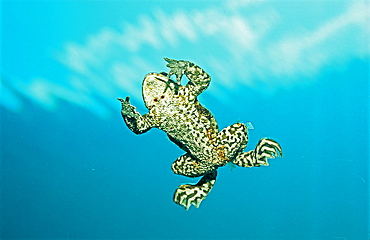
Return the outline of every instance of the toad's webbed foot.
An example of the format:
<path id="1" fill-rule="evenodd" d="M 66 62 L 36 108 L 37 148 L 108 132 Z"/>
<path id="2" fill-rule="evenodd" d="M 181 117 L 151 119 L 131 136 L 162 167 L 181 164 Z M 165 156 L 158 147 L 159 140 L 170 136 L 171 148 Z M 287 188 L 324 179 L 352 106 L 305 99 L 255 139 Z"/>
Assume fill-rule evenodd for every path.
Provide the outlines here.
<path id="1" fill-rule="evenodd" d="M 282 149 L 280 145 L 275 141 L 271 139 L 263 138 L 258 142 L 258 143 L 255 149 L 255 150 L 247 152 L 242 153 L 235 158 L 232 162 L 237 165 L 243 167 L 252 167 L 256 166 L 257 167 L 262 165 L 269 166 L 268 161 L 267 163 L 268 158 L 282 157 Z"/>
<path id="2" fill-rule="evenodd" d="M 170 58 L 165 58 L 163 59 L 169 63 L 166 66 L 170 68 L 170 70 L 168 76 L 169 77 L 174 74 L 175 75 L 177 80 L 177 84 L 180 84 L 182 75 L 184 75 L 185 71 L 188 66 L 189 62 L 188 61 L 169 59 Z"/>
<path id="3" fill-rule="evenodd" d="M 197 184 L 193 185 L 190 184 L 180 185 L 176 191 L 175 191 L 173 199 L 175 203 L 179 205 L 184 207 L 187 211 L 193 203 L 193 205 L 198 208 L 200 204 L 207 196 L 212 189 L 215 183 L 217 174 L 217 170 L 203 176 Z"/>
<path id="4" fill-rule="evenodd" d="M 271 139 L 263 138 L 258 142 L 258 143 L 255 149 L 256 155 L 256 164 L 269 166 L 268 165 L 267 160 L 269 158 L 282 157 L 283 155 L 281 146 L 275 141 Z"/>

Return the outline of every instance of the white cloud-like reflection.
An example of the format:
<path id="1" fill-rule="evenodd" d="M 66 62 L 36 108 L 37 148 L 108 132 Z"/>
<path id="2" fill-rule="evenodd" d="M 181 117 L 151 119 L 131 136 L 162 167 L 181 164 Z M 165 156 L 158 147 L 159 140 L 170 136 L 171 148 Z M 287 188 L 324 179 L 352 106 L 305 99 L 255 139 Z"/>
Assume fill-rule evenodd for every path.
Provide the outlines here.
<path id="1" fill-rule="evenodd" d="M 212 82 L 213 90 L 208 94 L 218 94 L 222 88 L 231 90 L 236 86 L 244 86 L 253 87 L 256 82 L 269 85 L 269 92 L 290 85 L 299 84 L 299 76 L 315 76 L 326 66 L 357 57 L 361 58 L 369 56 L 367 37 L 369 34 L 369 5 L 364 2 L 354 2 L 342 13 L 328 19 L 314 29 L 291 29 L 276 37 L 274 32 L 284 18 L 280 12 L 263 2 L 252 3 L 260 5 L 257 12 L 249 9 L 250 1 L 243 1 L 237 6 L 230 4 L 218 7 L 214 6 L 207 9 L 190 11 L 178 10 L 166 14 L 162 9 L 158 9 L 149 14 L 139 16 L 135 21 L 124 23 L 121 29 L 102 28 L 99 32 L 86 37 L 86 41 L 82 44 L 68 42 L 54 59 L 67 67 L 71 73 L 67 83 L 62 84 L 55 80 L 37 77 L 26 81 L 8 76 L 2 78 L 2 92 L 1 103 L 5 108 L 15 111 L 21 109 L 22 101 L 18 98 L 19 94 L 36 102 L 47 109 L 56 109 L 58 100 L 62 99 L 86 109 L 100 117 L 108 117 L 117 107 L 116 98 L 130 95 L 133 101 L 141 101 L 141 80 L 146 73 L 154 71 L 159 72 L 165 70 L 163 57 L 179 58 L 195 62 L 212 74 L 213 79 L 218 79 Z M 230 10 L 225 12 L 225 7 Z M 265 91 L 262 87 L 259 91 Z"/>

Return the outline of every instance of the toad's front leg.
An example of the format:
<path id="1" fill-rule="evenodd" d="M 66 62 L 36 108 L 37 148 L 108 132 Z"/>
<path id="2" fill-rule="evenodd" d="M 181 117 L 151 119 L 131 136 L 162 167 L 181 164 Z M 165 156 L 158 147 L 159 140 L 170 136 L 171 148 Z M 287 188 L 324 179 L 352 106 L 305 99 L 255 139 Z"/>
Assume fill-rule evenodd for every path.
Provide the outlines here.
<path id="1" fill-rule="evenodd" d="M 181 77 L 185 74 L 188 78 L 190 80 L 186 86 L 186 89 L 190 91 L 190 94 L 194 97 L 198 96 L 202 92 L 210 85 L 211 78 L 204 70 L 195 64 L 191 62 L 182 60 L 177 60 L 166 58 L 164 59 L 169 63 L 165 66 L 170 67 L 169 76 L 174 75 L 176 76 L 177 82 L 180 86 L 181 81 Z"/>
<path id="2" fill-rule="evenodd" d="M 128 128 L 136 134 L 141 134 L 147 131 L 154 126 L 152 119 L 148 114 L 141 115 L 136 109 L 133 105 L 130 104 L 129 97 L 127 96 L 125 100 L 120 98 L 117 99 L 122 103 L 121 114 Z"/>
<path id="3" fill-rule="evenodd" d="M 177 82 L 180 86 L 182 76 L 184 75 L 186 70 L 189 65 L 190 62 L 182 60 L 176 60 L 167 58 L 163 58 L 169 63 L 166 66 L 170 68 L 170 70 L 168 76 L 169 78 L 171 75 L 175 75 L 176 77 Z"/>

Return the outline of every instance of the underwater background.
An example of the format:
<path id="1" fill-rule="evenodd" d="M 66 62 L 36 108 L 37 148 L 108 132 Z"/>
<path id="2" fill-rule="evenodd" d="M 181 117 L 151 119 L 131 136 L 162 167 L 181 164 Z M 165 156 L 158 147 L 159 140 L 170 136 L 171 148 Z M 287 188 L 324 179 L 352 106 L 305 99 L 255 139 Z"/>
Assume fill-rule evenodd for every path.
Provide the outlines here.
<path id="1" fill-rule="evenodd" d="M 368 1 L 100 1 L 20 1 L 2 0 L 1 5 L 1 209 L 1 239 L 219 239 L 354 240 L 369 239 L 369 107 L 370 5 Z M 132 102 L 143 115 L 146 111 L 141 95 L 142 78 L 148 73 L 166 71 L 164 57 L 193 61 L 213 77 L 209 88 L 199 96 L 199 101 L 213 113 L 221 129 L 237 121 L 253 123 L 246 150 L 253 150 L 260 138 L 269 137 L 279 141 L 285 157 L 270 160 L 268 167 L 243 168 L 228 166 L 219 169 L 216 185 L 198 210 L 193 206 L 187 211 L 173 202 L 173 192 L 182 183 L 194 183 L 198 180 L 175 175 L 170 168 L 173 161 L 185 152 L 168 140 L 164 132 L 154 129 L 140 136 L 133 134 L 121 119 L 119 98 L 130 96 Z"/>

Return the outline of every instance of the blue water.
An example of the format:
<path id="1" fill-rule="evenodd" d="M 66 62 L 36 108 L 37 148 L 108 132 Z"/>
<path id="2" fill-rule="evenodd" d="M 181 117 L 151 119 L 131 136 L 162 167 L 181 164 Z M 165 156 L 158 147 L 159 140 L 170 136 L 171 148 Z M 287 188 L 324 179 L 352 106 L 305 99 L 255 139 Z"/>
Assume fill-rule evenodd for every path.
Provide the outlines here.
<path id="1" fill-rule="evenodd" d="M 123 19 L 137 26 L 145 26 L 144 14 L 162 9 L 171 14 L 164 4 L 156 6 L 147 2 L 144 9 L 131 0 L 124 3 L 137 6 L 131 11 L 116 2 L 109 2 L 110 12 L 97 1 L 89 1 L 93 7 L 84 6 L 82 13 L 91 24 L 83 23 L 76 9 L 65 6 L 60 12 L 50 3 L 35 1 L 22 5 L 20 1 L 5 1 L 2 50 L 1 141 L 1 239 L 177 239 L 326 240 L 364 240 L 369 238 L 369 50 L 366 44 L 366 53 L 360 54 L 362 40 L 349 47 L 354 38 L 351 30 L 343 32 L 322 48 L 320 53 L 328 55 L 327 62 L 314 61 L 301 64 L 299 70 L 290 69 L 286 74 L 264 69 L 263 61 L 253 61 L 241 51 L 230 57 L 228 41 L 235 43 L 231 38 L 224 41 L 204 36 L 195 40 L 179 38 L 165 50 L 147 43 L 120 58 L 124 65 L 129 62 L 138 68 L 123 71 L 122 80 L 131 83 L 121 88 L 113 84 L 113 77 L 104 71 L 111 71 L 105 57 L 95 62 L 81 53 L 95 73 L 87 74 L 77 66 L 67 67 L 56 60 L 64 48 L 65 41 L 75 41 L 82 46 L 96 29 L 106 26 L 117 27 L 117 19 Z M 165 70 L 163 56 L 190 60 L 204 67 L 213 77 L 210 87 L 198 98 L 214 115 L 221 129 L 237 121 L 253 123 L 254 128 L 249 133 L 249 142 L 246 150 L 252 150 L 260 138 L 269 137 L 279 141 L 285 157 L 269 160 L 270 166 L 256 168 L 224 167 L 220 169 L 215 187 L 197 210 L 193 205 L 188 211 L 172 202 L 173 192 L 182 183 L 194 183 L 198 180 L 175 175 L 170 168 L 172 162 L 185 152 L 169 141 L 165 133 L 155 129 L 137 137 L 125 125 L 120 114 L 120 104 L 115 98 L 130 95 L 141 114 L 146 112 L 141 97 L 140 88 L 142 79 L 147 72 Z M 293 4 L 295 14 L 289 14 L 287 1 L 279 7 L 275 2 L 266 4 L 277 9 L 283 23 L 313 30 L 329 14 L 340 15 L 348 5 L 317 5 L 317 20 L 305 22 L 305 9 L 310 12 L 310 0 L 301 6 Z M 192 13 L 196 7 L 183 3 L 179 6 L 169 4 L 172 9 Z M 219 3 L 210 1 L 199 4 L 199 9 L 211 8 L 217 14 Z M 214 59 L 228 65 L 228 59 L 233 59 L 229 68 L 212 68 Z M 225 11 L 226 15 L 246 19 L 251 15 L 243 12 L 229 12 Z M 252 10 L 272 16 L 277 13 L 262 10 L 267 6 L 259 5 Z M 277 27 L 271 34 L 277 38 L 288 31 Z M 27 17 L 27 21 L 16 15 L 17 10 Z M 119 15 L 118 6 L 129 15 Z M 322 64 L 321 68 L 311 67 L 312 63 Z M 73 26 L 72 16 L 80 20 Z M 35 32 L 34 39 L 24 40 Z M 176 43 L 183 47 L 176 51 Z M 335 48 L 324 48 L 336 43 Z M 236 57 L 243 54 L 243 61 Z"/>
<path id="2" fill-rule="evenodd" d="M 83 238 L 88 239 L 343 239 L 366 239 L 368 214 L 368 120 L 367 64 L 357 61 L 352 63 L 350 72 L 343 70 L 329 74 L 331 79 L 316 86 L 298 90 L 289 94 L 281 93 L 267 100 L 255 100 L 250 108 L 233 109 L 232 119 L 252 119 L 255 129 L 250 131 L 251 140 L 247 149 L 253 149 L 259 137 L 272 136 L 282 144 L 285 158 L 270 160 L 270 166 L 250 169 L 236 168 L 231 170 L 226 167 L 220 170 L 216 185 L 199 209 L 192 208 L 186 211 L 172 202 L 172 193 L 180 183 L 196 181 L 173 175 L 170 169 L 171 162 L 182 153 L 161 131 L 153 130 L 141 136 L 136 136 L 128 130 L 121 119 L 119 101 L 115 116 L 108 120 L 101 120 L 89 113 L 67 103 L 62 104 L 57 112 L 46 112 L 30 102 L 21 113 L 17 114 L 1 109 L 2 208 L 2 238 L 67 239 Z M 210 106 L 222 127 L 230 123 L 225 116 L 228 106 Z M 354 72 L 358 75 L 356 85 L 342 76 Z"/>

